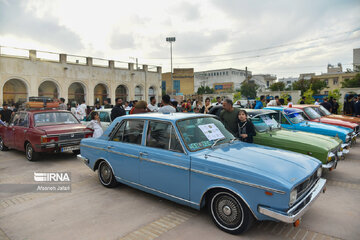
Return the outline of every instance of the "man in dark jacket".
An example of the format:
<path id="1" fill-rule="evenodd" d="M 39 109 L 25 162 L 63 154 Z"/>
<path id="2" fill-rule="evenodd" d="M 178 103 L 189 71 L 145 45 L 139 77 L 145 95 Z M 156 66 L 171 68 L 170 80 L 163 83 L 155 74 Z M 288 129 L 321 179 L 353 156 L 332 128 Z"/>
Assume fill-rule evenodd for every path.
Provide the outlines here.
<path id="1" fill-rule="evenodd" d="M 321 105 L 325 108 L 330 112 L 332 112 L 332 105 L 328 102 L 328 98 L 326 97 L 323 98 L 324 102 L 321 103 L 320 105 Z"/>
<path id="2" fill-rule="evenodd" d="M 11 118 L 12 112 L 9 108 L 8 110 L 8 106 L 7 104 L 3 104 L 3 110 L 0 111 L 0 116 L 2 121 L 8 123 L 9 123 Z"/>
<path id="3" fill-rule="evenodd" d="M 111 114 L 111 120 L 113 121 L 118 117 L 125 115 L 126 115 L 126 112 L 122 105 L 122 100 L 121 98 L 117 98 L 116 101 L 116 106 L 112 109 Z"/>
<path id="4" fill-rule="evenodd" d="M 339 105 L 336 99 L 334 97 L 333 101 L 332 112 L 334 114 L 338 114 L 338 111 Z"/>

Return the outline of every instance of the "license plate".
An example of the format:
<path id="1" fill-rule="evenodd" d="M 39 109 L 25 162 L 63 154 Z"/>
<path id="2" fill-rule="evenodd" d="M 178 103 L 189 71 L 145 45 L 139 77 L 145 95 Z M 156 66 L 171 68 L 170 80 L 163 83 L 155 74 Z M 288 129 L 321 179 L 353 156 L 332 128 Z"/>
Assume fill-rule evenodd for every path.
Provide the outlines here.
<path id="1" fill-rule="evenodd" d="M 61 152 L 67 152 L 68 151 L 79 150 L 80 148 L 79 144 L 78 146 L 74 146 L 66 147 L 61 148 Z"/>

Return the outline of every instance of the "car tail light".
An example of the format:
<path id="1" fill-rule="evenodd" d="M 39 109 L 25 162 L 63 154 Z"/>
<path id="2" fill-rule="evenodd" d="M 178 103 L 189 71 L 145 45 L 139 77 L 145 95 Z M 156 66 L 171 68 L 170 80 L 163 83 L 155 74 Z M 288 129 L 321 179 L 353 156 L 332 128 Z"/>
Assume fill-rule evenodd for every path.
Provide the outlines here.
<path id="1" fill-rule="evenodd" d="M 59 138 L 58 136 L 53 137 L 45 136 L 41 136 L 41 143 L 49 143 L 56 142 L 60 139 Z"/>

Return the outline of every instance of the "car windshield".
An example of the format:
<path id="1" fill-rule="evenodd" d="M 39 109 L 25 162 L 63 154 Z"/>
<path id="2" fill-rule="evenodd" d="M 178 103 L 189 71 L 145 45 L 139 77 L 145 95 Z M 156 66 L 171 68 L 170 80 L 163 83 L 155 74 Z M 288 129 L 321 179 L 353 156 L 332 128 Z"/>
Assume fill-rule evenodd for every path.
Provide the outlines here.
<path id="1" fill-rule="evenodd" d="M 277 113 L 273 113 L 275 114 L 265 114 L 256 116 L 252 118 L 251 119 L 257 131 L 262 132 L 264 132 L 268 130 L 278 129 L 280 128 L 280 124 L 275 120 L 277 117 Z"/>
<path id="2" fill-rule="evenodd" d="M 320 116 L 325 116 L 325 114 L 321 112 L 320 108 L 318 107 L 313 107 L 313 110 L 317 112 Z"/>
<path id="3" fill-rule="evenodd" d="M 199 117 L 195 118 L 180 120 L 176 123 L 186 146 L 190 151 L 197 151 L 202 149 L 211 147 L 216 141 L 217 145 L 222 143 L 229 142 L 235 138 L 229 131 L 225 129 L 224 125 L 218 120 L 212 117 Z"/>
<path id="4" fill-rule="evenodd" d="M 35 126 L 53 125 L 66 124 L 72 124 L 79 123 L 79 121 L 69 112 L 45 112 L 43 113 L 38 113 L 34 115 L 34 118 Z"/>
<path id="5" fill-rule="evenodd" d="M 321 118 L 321 114 L 320 116 L 314 109 L 310 107 L 305 107 L 307 108 L 304 108 L 305 113 L 312 119 L 317 119 Z"/>
<path id="6" fill-rule="evenodd" d="M 302 122 L 306 121 L 305 120 L 301 112 L 293 112 L 291 113 L 290 112 L 286 113 L 286 114 L 292 123 L 296 124 Z"/>
<path id="7" fill-rule="evenodd" d="M 319 108 L 322 116 L 327 116 L 332 114 L 324 107 L 320 105 Z"/>

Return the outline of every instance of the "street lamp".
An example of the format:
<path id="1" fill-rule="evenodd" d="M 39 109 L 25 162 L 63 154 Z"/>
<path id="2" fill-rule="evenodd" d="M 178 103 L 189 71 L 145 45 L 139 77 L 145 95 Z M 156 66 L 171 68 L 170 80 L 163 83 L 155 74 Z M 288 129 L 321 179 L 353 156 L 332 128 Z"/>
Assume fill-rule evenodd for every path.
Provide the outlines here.
<path id="1" fill-rule="evenodd" d="M 176 41 L 176 38 L 174 37 L 167 37 L 166 40 L 168 42 L 170 42 L 170 47 L 171 63 L 171 77 L 172 89 L 172 93 L 174 89 L 173 75 L 172 60 L 172 43 Z"/>

